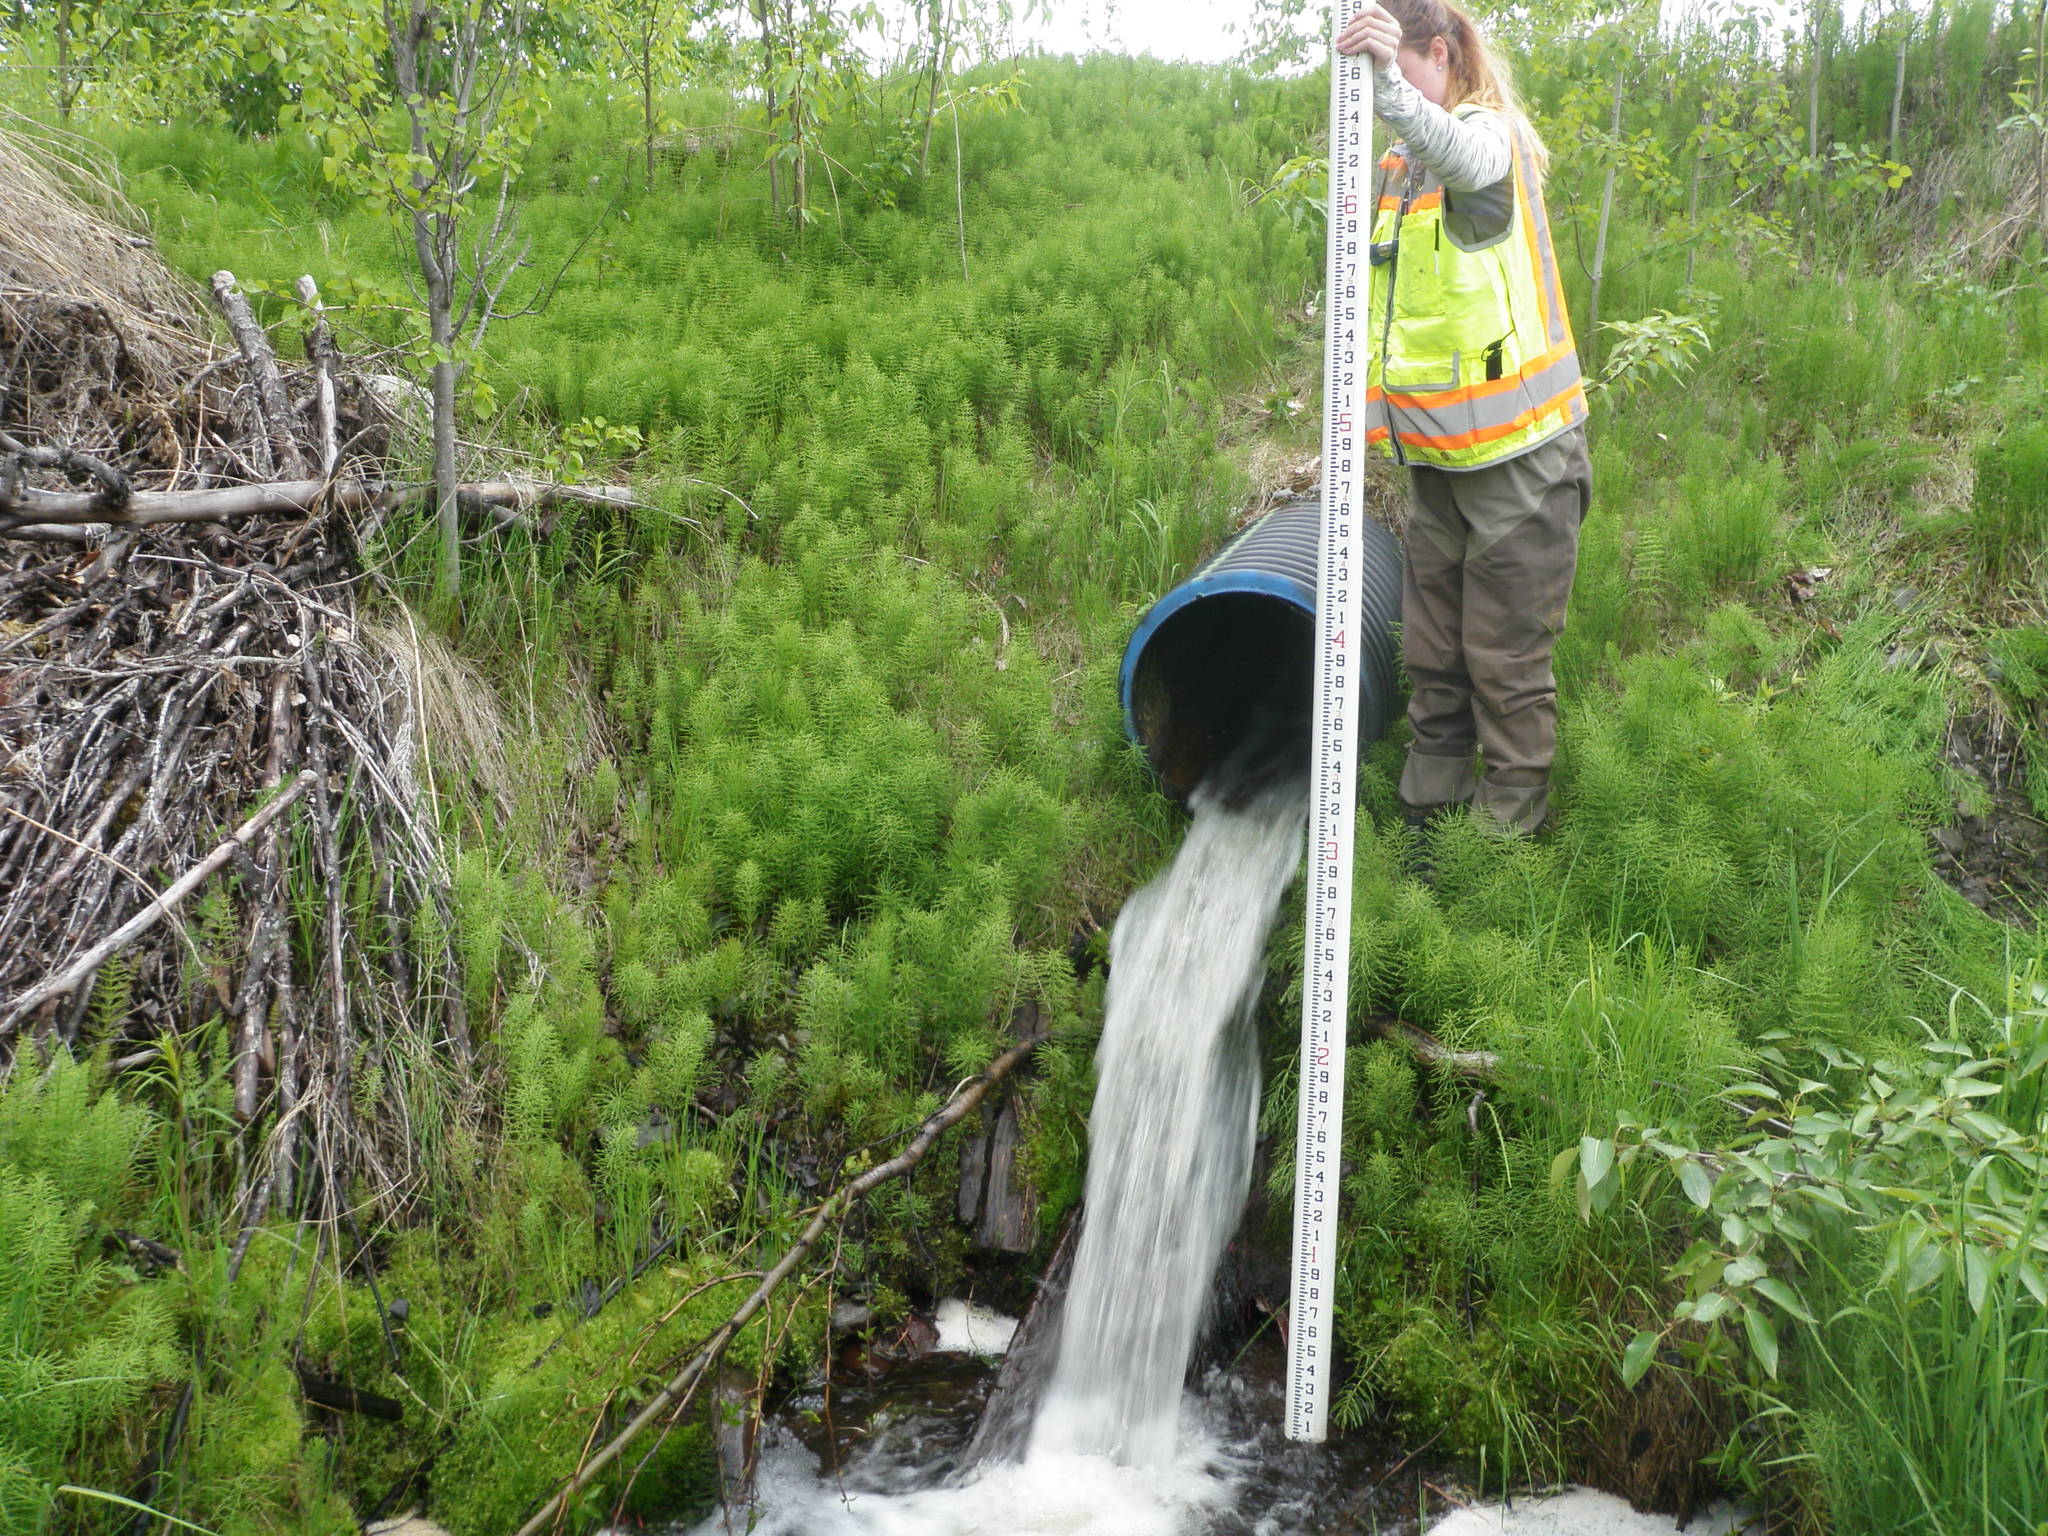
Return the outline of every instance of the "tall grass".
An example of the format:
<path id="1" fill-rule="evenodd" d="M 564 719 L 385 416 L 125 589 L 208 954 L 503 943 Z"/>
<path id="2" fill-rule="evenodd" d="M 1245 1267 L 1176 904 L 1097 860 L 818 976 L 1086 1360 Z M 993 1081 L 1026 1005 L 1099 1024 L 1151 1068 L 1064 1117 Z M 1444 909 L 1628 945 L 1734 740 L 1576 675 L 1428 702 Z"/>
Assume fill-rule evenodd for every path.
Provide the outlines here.
<path id="1" fill-rule="evenodd" d="M 1969 524 L 1970 550 L 1976 566 L 1992 583 L 2023 580 L 2042 568 L 2043 553 L 2048 550 L 2048 424 L 2022 421 L 1978 450 Z"/>

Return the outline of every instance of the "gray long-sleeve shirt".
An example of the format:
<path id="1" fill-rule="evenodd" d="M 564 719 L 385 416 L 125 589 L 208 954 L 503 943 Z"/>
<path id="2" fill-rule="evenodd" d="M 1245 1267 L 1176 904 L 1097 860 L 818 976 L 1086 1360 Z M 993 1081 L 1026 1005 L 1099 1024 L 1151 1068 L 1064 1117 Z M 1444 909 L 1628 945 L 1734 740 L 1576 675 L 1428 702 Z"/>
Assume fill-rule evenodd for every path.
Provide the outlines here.
<path id="1" fill-rule="evenodd" d="M 1459 117 L 1428 101 L 1394 63 L 1378 71 L 1374 96 L 1374 111 L 1401 135 L 1410 158 L 1427 166 L 1450 192 L 1474 191 L 1497 184 L 1510 174 L 1512 151 L 1507 124 L 1499 113 L 1484 109 Z"/>

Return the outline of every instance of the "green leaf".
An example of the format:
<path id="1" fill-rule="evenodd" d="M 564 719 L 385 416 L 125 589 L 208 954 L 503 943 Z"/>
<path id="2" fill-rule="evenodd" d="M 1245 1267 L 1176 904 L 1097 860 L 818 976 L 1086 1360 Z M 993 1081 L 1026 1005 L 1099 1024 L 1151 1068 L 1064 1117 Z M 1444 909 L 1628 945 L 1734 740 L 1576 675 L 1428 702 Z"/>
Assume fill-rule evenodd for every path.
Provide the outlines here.
<path id="1" fill-rule="evenodd" d="M 2011 1128 L 1991 1115 L 1979 1110 L 1965 1110 L 1958 1115 L 1958 1122 L 1986 1141 L 1995 1142 L 2003 1141 L 2012 1134 Z"/>
<path id="2" fill-rule="evenodd" d="M 1694 1305 L 1693 1320 L 1701 1324 L 1710 1323 L 1725 1315 L 1733 1306 L 1732 1300 L 1726 1292 L 1713 1290 L 1700 1297 Z"/>
<path id="3" fill-rule="evenodd" d="M 1580 1172 L 1588 1186 L 1598 1186 L 1614 1165 L 1615 1149 L 1612 1139 L 1583 1136 L 1579 1145 Z"/>
<path id="4" fill-rule="evenodd" d="M 1778 1375 L 1779 1346 L 1773 1325 L 1759 1309 L 1751 1308 L 1743 1312 L 1744 1329 L 1752 1349 L 1768 1376 L 1774 1378 Z"/>
<path id="5" fill-rule="evenodd" d="M 1911 1255 L 1906 1264 L 1905 1281 L 1907 1292 L 1917 1292 L 1934 1282 L 1948 1267 L 1943 1249 L 1936 1243 L 1926 1242 Z"/>
<path id="6" fill-rule="evenodd" d="M 1705 1168 L 1697 1161 L 1687 1157 L 1679 1163 L 1679 1174 L 1681 1186 L 1689 1199 L 1702 1210 L 1708 1209 L 1711 1204 L 1714 1181 Z"/>
<path id="7" fill-rule="evenodd" d="M 1554 1157 L 1549 1171 L 1549 1182 L 1553 1188 L 1561 1187 L 1579 1153 L 1576 1147 L 1567 1146 Z"/>
<path id="8" fill-rule="evenodd" d="M 1660 1335 L 1650 1331 L 1640 1331 L 1630 1340 L 1623 1353 L 1621 1364 L 1621 1375 L 1625 1387 L 1633 1388 L 1646 1372 L 1654 1358 Z"/>
<path id="9" fill-rule="evenodd" d="M 1612 1204 L 1622 1187 L 1618 1169 L 1610 1168 L 1606 1176 L 1596 1183 L 1586 1187 L 1588 1202 L 1593 1213 L 1604 1213 Z"/>
<path id="10" fill-rule="evenodd" d="M 2015 1266 L 2018 1277 L 2037 1303 L 2048 1307 L 2048 1279 L 2029 1257 L 2023 1254 L 2017 1258 Z"/>
<path id="11" fill-rule="evenodd" d="M 1972 1243 L 1963 1248 L 1963 1263 L 1966 1291 L 1973 1314 L 1981 1314 L 1988 1291 L 1991 1274 L 1991 1263 L 1981 1248 Z"/>
<path id="12" fill-rule="evenodd" d="M 1750 1284 L 1769 1272 L 1766 1263 L 1754 1254 L 1746 1254 L 1737 1257 L 1729 1263 L 1723 1275 L 1723 1283 L 1733 1286 L 1740 1286 Z"/>
<path id="13" fill-rule="evenodd" d="M 1754 1289 L 1800 1321 L 1813 1325 L 1815 1319 L 1802 1303 L 1796 1291 L 1784 1281 L 1772 1276 L 1765 1276 L 1755 1280 Z"/>

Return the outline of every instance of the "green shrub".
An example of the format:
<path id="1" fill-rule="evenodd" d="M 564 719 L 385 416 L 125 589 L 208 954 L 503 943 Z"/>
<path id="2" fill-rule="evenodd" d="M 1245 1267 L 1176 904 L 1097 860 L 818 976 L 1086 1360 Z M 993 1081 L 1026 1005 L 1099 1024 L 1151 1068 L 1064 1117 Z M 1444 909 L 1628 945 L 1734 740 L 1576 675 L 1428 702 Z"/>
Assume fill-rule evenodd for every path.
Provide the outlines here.
<path id="1" fill-rule="evenodd" d="M 1744 1392 L 1769 1413 L 1795 1417 L 1794 1454 L 1809 1460 L 1839 1529 L 2027 1534 L 2048 1514 L 2048 1463 L 2037 1453 L 2048 1433 L 2048 1201 L 2041 1173 L 2048 1146 L 2048 989 L 2032 970 L 2010 977 L 2005 1005 L 1972 1022 L 1960 997 L 1946 1034 L 1931 1029 L 1921 1048 L 1879 1058 L 1841 1049 L 1819 1032 L 1803 1046 L 1775 1042 L 1757 1053 L 1763 1080 L 1730 1086 L 1724 1096 L 1758 1130 L 1706 1144 L 1687 1131 L 1626 1120 L 1616 1138 L 1588 1137 L 1558 1155 L 1556 1175 L 1575 1175 L 1582 1211 L 1605 1211 L 1628 1191 L 1647 1204 L 1680 1185 L 1698 1235 L 1670 1272 L 1682 1291 L 1673 1315 L 1680 1348 L 1704 1370 Z M 1622 1374 L 1631 1384 L 1650 1364 L 1661 1334 L 1645 1330 L 1628 1344 Z"/>

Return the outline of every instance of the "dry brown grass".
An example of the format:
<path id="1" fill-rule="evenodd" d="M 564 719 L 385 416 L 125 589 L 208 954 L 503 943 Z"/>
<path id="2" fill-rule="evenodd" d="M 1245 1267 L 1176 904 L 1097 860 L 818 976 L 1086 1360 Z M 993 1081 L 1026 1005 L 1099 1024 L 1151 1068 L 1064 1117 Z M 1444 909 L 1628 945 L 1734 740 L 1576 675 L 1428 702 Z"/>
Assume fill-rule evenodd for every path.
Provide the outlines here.
<path id="1" fill-rule="evenodd" d="M 2033 138 L 2020 132 L 1974 135 L 1929 156 L 1898 192 L 1897 211 L 1913 233 L 1901 243 L 1904 250 L 1937 251 L 1943 269 L 1966 274 L 1974 281 L 1989 282 L 2008 267 L 2038 224 L 2045 189 L 2039 186 Z"/>
<path id="2" fill-rule="evenodd" d="M 11 306 L 32 302 L 54 311 L 77 306 L 96 311 L 120 337 L 130 366 L 163 393 L 170 393 L 218 355 L 199 286 L 164 263 L 144 229 L 141 217 L 119 192 L 112 171 L 87 144 L 0 107 L 0 203 L 10 214 L 0 225 L 0 293 Z"/>
<path id="3" fill-rule="evenodd" d="M 418 765 L 431 779 L 445 771 L 458 773 L 489 798 L 501 816 L 510 816 L 518 788 L 508 745 L 512 730 L 497 692 L 476 668 L 459 656 L 438 634 L 418 627 L 402 609 L 386 618 L 364 621 L 360 637 L 368 648 L 387 659 L 395 675 L 404 680 L 420 739 L 408 744 Z M 408 777 L 415 765 L 407 763 Z"/>

